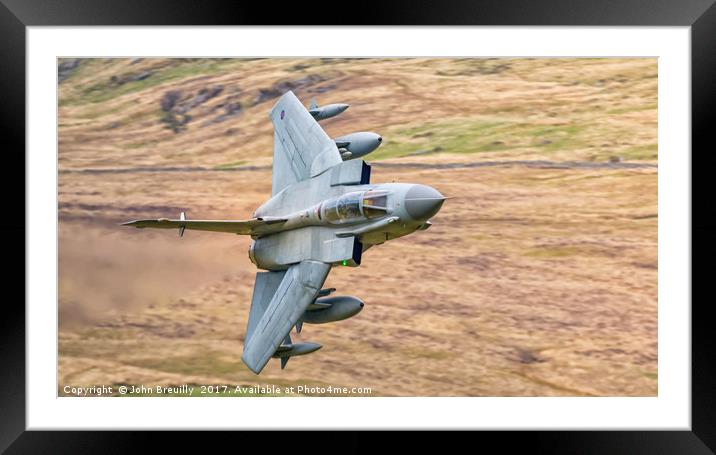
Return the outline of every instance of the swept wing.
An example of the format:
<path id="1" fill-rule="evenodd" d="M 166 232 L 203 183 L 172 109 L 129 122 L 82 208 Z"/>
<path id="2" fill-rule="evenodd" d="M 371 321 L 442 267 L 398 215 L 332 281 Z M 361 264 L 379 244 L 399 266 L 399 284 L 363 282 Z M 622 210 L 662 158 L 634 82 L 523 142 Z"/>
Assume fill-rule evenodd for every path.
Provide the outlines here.
<path id="1" fill-rule="evenodd" d="M 124 223 L 121 225 L 132 226 L 139 228 L 178 229 L 182 236 L 185 229 L 219 232 L 248 235 L 264 235 L 279 231 L 282 224 L 286 222 L 286 218 L 255 218 L 247 220 L 187 220 L 182 212 L 182 214 L 179 219 L 170 219 L 166 218 L 137 220 Z"/>
<path id="2" fill-rule="evenodd" d="M 291 184 L 317 176 L 334 165 L 342 163 L 342 159 L 335 143 L 325 132 L 293 93 L 289 91 L 282 96 L 273 107 L 269 115 L 274 127 L 274 143 L 272 195 L 276 194 Z"/>
<path id="3" fill-rule="evenodd" d="M 307 260 L 291 266 L 284 272 L 264 272 L 257 274 L 256 285 L 252 302 L 242 358 L 245 364 L 256 374 L 260 373 L 299 319 L 318 294 L 329 273 L 331 265 L 321 262 Z"/>

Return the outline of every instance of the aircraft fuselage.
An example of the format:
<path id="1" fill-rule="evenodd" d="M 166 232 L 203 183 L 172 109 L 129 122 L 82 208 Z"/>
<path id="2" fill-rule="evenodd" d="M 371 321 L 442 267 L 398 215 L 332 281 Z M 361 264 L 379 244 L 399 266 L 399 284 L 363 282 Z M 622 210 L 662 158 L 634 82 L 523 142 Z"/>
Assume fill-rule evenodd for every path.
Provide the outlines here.
<path id="1" fill-rule="evenodd" d="M 255 236 L 256 240 L 250 248 L 249 257 L 258 267 L 270 270 L 281 270 L 290 264 L 277 253 L 287 250 L 277 248 L 271 236 L 312 226 L 321 226 L 325 235 L 300 238 L 300 233 L 294 233 L 294 242 L 321 242 L 328 244 L 345 239 L 352 239 L 360 245 L 361 253 L 371 246 L 430 227 L 428 220 L 438 212 L 445 199 L 436 189 L 425 185 L 402 183 L 385 183 L 358 185 L 337 185 L 331 187 L 331 196 L 317 200 L 302 198 L 296 199 L 291 195 L 303 193 L 289 186 L 256 210 L 255 217 L 278 217 L 286 219 L 285 223 L 275 227 L 276 232 Z M 344 265 L 359 265 L 360 261 L 343 259 L 332 262 Z M 296 249 L 302 246 L 293 245 Z M 315 259 L 327 260 L 323 257 Z"/>

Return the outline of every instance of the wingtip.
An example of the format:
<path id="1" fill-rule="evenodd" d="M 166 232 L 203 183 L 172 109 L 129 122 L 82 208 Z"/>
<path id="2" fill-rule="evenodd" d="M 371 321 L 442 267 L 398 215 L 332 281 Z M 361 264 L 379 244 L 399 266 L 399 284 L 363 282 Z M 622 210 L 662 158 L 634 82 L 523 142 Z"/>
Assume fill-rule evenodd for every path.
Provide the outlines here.
<path id="1" fill-rule="evenodd" d="M 257 369 L 254 368 L 250 363 L 246 361 L 245 357 L 242 354 L 241 360 L 247 367 L 250 371 L 252 371 L 254 374 L 259 375 L 263 368 Z"/>

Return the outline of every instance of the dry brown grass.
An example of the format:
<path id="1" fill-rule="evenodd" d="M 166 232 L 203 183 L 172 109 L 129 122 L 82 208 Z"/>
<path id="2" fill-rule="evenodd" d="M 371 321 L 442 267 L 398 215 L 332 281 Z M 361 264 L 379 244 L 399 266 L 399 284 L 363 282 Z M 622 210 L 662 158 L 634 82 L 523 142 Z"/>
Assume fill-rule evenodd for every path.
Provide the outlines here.
<path id="1" fill-rule="evenodd" d="M 374 395 L 455 396 L 543 396 L 560 395 L 649 396 L 657 395 L 657 167 L 552 168 L 517 166 L 430 168 L 434 164 L 516 160 L 606 162 L 611 155 L 646 164 L 656 164 L 656 63 L 655 59 L 437 60 L 300 61 L 265 60 L 210 63 L 155 60 L 92 61 L 60 85 L 60 383 L 73 385 L 112 384 L 324 384 L 371 387 Z M 366 251 L 362 267 L 333 269 L 326 285 L 366 300 L 364 312 L 349 320 L 322 326 L 306 325 L 299 339 L 321 342 L 325 347 L 313 355 L 293 359 L 283 372 L 273 360 L 258 378 L 239 362 L 255 271 L 246 254 L 250 238 L 190 231 L 180 241 L 174 232 L 131 230 L 115 225 L 128 219 L 177 215 L 179 209 L 199 218 L 246 218 L 270 193 L 271 127 L 266 115 L 272 101 L 248 107 L 259 88 L 316 73 L 327 79 L 310 87 L 333 86 L 318 102 L 349 102 L 353 107 L 340 117 L 324 123 L 330 135 L 370 129 L 385 135 L 386 145 L 377 151 L 372 181 L 424 182 L 451 197 L 429 229 Z M 173 88 L 192 93 L 217 83 L 225 86 L 222 95 L 197 108 L 185 132 L 174 134 L 160 122 L 159 99 Z M 112 90 L 86 91 L 114 75 L 147 69 L 159 72 L 114 97 Z M 241 115 L 202 128 L 219 111 L 211 109 L 233 95 L 247 106 Z M 163 68 L 178 73 L 159 85 L 148 84 Z M 419 156 L 409 153 L 435 144 L 442 148 Z M 427 168 L 390 166 L 380 163 L 423 163 Z M 234 171 L 211 170 L 214 166 L 242 168 Z M 296 93 L 307 102 L 311 95 L 304 89 Z M 141 167 L 158 168 L 152 172 L 138 172 Z"/>

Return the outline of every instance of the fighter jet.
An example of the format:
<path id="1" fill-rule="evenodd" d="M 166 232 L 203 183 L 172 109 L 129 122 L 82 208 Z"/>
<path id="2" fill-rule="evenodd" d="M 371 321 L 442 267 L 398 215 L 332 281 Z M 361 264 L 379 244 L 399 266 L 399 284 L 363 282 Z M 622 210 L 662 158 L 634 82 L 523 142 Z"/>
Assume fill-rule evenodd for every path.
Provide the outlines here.
<path id="1" fill-rule="evenodd" d="M 180 237 L 188 229 L 250 235 L 253 239 L 248 252 L 251 262 L 263 271 L 257 272 L 241 360 L 258 375 L 271 358 L 280 358 L 282 370 L 290 357 L 308 354 L 322 347 L 315 343 L 293 343 L 289 334 L 293 328 L 300 332 L 303 325 L 333 322 L 352 317 L 363 309 L 364 301 L 354 296 L 328 297 L 335 289 L 322 289 L 331 267 L 359 267 L 364 252 L 371 247 L 431 227 L 430 220 L 440 209 L 446 198 L 434 188 L 422 184 L 392 183 L 375 184 L 370 182 L 371 166 L 361 159 L 341 156 L 340 145 L 347 141 L 332 140 L 318 124 L 315 117 L 290 90 L 278 100 L 269 113 L 274 129 L 272 197 L 257 209 L 250 220 L 191 220 L 182 212 L 178 219 L 143 219 L 122 224 L 139 228 L 178 229 Z"/>

